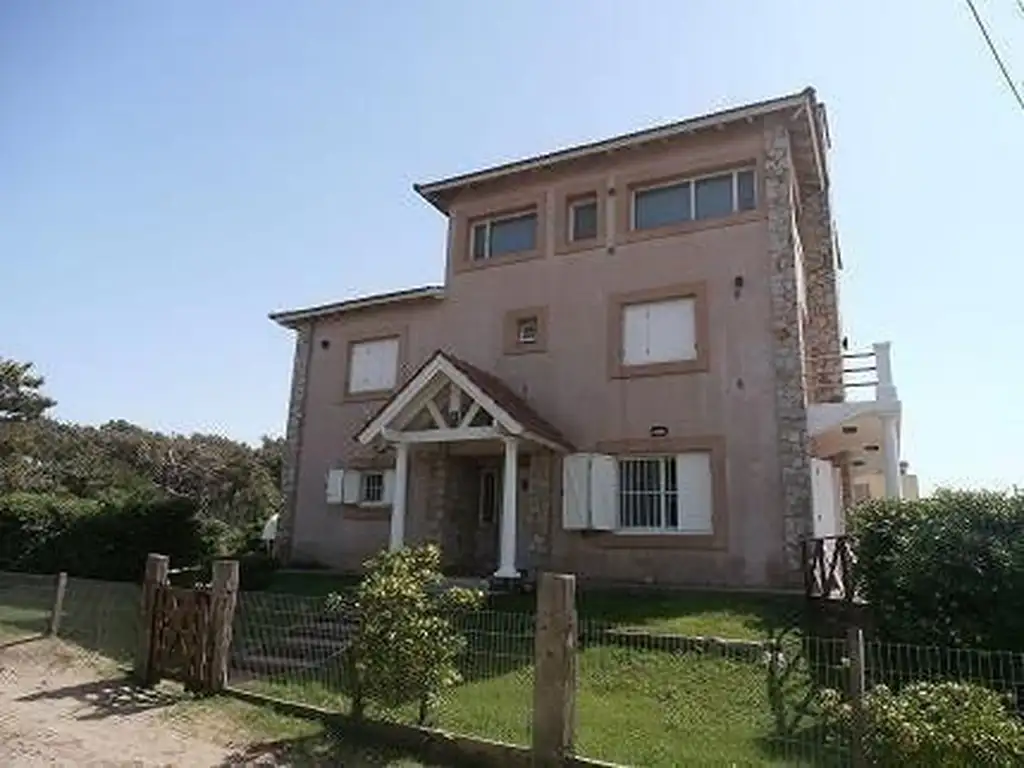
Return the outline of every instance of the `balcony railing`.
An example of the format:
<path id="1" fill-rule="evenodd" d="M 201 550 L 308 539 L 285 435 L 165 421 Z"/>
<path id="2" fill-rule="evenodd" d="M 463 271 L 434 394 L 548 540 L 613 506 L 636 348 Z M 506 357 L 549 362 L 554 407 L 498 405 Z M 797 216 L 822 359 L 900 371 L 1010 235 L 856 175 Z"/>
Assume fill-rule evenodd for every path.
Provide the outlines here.
<path id="1" fill-rule="evenodd" d="M 808 401 L 813 403 L 845 401 L 886 400 L 897 400 L 897 394 L 892 375 L 890 342 L 880 342 L 872 345 L 871 350 L 856 352 L 847 352 L 840 355 L 809 358 L 807 362 L 807 379 Z"/>

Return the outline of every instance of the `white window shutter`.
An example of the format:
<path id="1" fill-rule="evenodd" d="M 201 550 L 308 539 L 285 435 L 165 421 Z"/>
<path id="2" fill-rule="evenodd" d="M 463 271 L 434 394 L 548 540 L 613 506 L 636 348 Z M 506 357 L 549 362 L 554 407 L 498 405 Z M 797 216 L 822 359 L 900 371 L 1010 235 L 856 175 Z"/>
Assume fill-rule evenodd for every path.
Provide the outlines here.
<path id="1" fill-rule="evenodd" d="M 394 499 L 395 475 L 395 469 L 386 469 L 383 474 L 383 503 L 389 505 L 393 503 Z"/>
<path id="2" fill-rule="evenodd" d="M 622 325 L 622 364 L 627 365 L 636 365 L 648 362 L 648 306 L 644 304 L 623 306 L 621 321 Z"/>
<path id="3" fill-rule="evenodd" d="M 616 459 L 611 456 L 598 454 L 591 457 L 590 474 L 590 527 L 597 530 L 613 530 L 617 527 L 618 515 L 618 464 Z"/>
<path id="4" fill-rule="evenodd" d="M 357 504 L 361 499 L 361 473 L 357 471 L 349 470 L 344 473 L 343 483 L 342 502 L 346 504 Z"/>
<path id="5" fill-rule="evenodd" d="M 663 362 L 696 359 L 695 307 L 695 300 L 691 298 L 683 298 L 649 304 L 649 362 Z"/>
<path id="6" fill-rule="evenodd" d="M 343 500 L 343 487 L 345 472 L 341 469 L 332 469 L 328 471 L 326 479 L 326 504 L 340 504 Z"/>
<path id="7" fill-rule="evenodd" d="M 571 454 L 563 457 L 562 465 L 563 469 L 563 528 L 567 530 L 581 530 L 588 528 L 589 518 L 589 486 L 590 454 Z"/>
<path id="8" fill-rule="evenodd" d="M 692 452 L 676 456 L 679 497 L 679 522 L 681 531 L 698 534 L 709 534 L 713 532 L 712 514 L 713 502 L 711 454 L 707 452 Z"/>

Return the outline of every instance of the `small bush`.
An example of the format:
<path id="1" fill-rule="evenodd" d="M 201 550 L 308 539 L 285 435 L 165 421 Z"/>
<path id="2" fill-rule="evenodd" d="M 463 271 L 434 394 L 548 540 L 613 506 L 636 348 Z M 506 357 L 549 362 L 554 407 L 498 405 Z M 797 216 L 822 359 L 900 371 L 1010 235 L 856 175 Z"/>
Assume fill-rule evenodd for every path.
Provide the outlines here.
<path id="1" fill-rule="evenodd" d="M 483 596 L 480 592 L 461 588 L 443 589 L 440 568 L 440 551 L 435 545 L 382 553 L 366 563 L 366 575 L 357 589 L 355 610 L 359 622 L 352 647 L 356 686 L 356 714 L 360 715 L 364 702 L 372 702 L 389 709 L 411 701 L 420 702 L 420 722 L 425 721 L 433 701 L 442 690 L 459 682 L 460 676 L 455 662 L 466 646 L 466 639 L 453 625 L 451 617 L 482 606 Z M 343 604 L 344 597 L 331 595 L 328 604 Z"/>
<path id="2" fill-rule="evenodd" d="M 876 629 L 885 640 L 910 644 L 986 648 L 996 650 L 1024 651 L 1024 495 L 1016 493 L 941 491 L 930 497 L 915 501 L 880 500 L 868 502 L 852 509 L 851 519 L 856 545 L 857 566 L 855 572 L 858 589 L 870 606 Z"/>
<path id="3" fill-rule="evenodd" d="M 1024 764 L 1024 726 L 1008 709 L 1005 697 L 977 685 L 951 682 L 909 684 L 896 694 L 885 686 L 877 686 L 865 695 L 863 705 L 863 747 L 868 764 L 908 768 L 1001 768 Z M 826 691 L 823 700 L 825 718 L 834 737 L 848 743 L 854 723 L 854 708 L 834 691 Z"/>
<path id="4" fill-rule="evenodd" d="M 118 581 L 139 581 L 142 577 L 148 552 L 158 552 L 168 555 L 173 566 L 196 564 L 206 555 L 207 543 L 204 539 L 194 504 L 188 500 L 130 496 L 114 501 L 96 501 L 64 496 L 39 494 L 14 494 L 0 497 L 0 570 L 46 573 L 65 571 L 73 576 Z"/>

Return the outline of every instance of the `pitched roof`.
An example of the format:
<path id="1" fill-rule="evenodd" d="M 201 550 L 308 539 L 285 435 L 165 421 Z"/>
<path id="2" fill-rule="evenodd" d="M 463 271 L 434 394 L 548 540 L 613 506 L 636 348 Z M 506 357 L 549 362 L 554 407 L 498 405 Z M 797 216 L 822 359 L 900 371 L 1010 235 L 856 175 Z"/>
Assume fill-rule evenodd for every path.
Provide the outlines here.
<path id="1" fill-rule="evenodd" d="M 556 447 L 571 451 L 573 447 L 560 431 L 540 415 L 521 397 L 499 378 L 443 350 L 437 350 L 389 400 L 381 406 L 356 435 L 356 439 L 365 442 L 372 440 L 376 431 L 386 426 L 387 420 L 396 416 L 407 406 L 409 401 L 439 373 L 450 377 L 456 386 L 466 390 L 470 396 L 474 396 L 474 389 L 482 397 L 485 410 L 490 410 L 487 401 L 500 412 L 491 414 L 496 420 L 528 437 L 537 438 Z"/>
<path id="2" fill-rule="evenodd" d="M 312 319 L 380 306 L 428 300 L 439 300 L 444 298 L 444 287 L 439 285 L 430 285 L 410 289 L 358 297 L 331 303 L 293 310 L 283 310 L 268 314 L 270 319 L 287 328 L 294 328 L 298 324 Z"/>

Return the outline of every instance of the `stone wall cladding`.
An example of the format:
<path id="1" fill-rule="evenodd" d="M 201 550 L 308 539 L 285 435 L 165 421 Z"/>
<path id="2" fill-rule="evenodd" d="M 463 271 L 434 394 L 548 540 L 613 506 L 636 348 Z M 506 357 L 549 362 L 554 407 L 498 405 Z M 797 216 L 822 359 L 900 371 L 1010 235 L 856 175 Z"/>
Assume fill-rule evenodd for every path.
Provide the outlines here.
<path id="1" fill-rule="evenodd" d="M 844 398 L 842 353 L 835 256 L 830 207 L 827 189 L 802 190 L 798 222 L 803 248 L 807 317 L 805 347 L 810 402 L 841 402 Z"/>
<path id="2" fill-rule="evenodd" d="M 296 330 L 296 338 L 291 388 L 282 469 L 281 485 L 283 504 L 279 517 L 275 547 L 275 556 L 285 564 L 291 559 L 293 534 L 296 515 L 298 478 L 300 463 L 304 419 L 313 327 L 311 323 Z"/>
<path id="3" fill-rule="evenodd" d="M 554 515 L 559 514 L 553 505 L 554 482 L 558 457 L 552 450 L 540 449 L 531 454 L 528 473 L 528 492 L 526 508 L 527 524 L 526 529 L 530 534 L 529 549 L 531 567 L 537 570 L 547 569 L 550 565 L 552 544 L 550 533 Z"/>
<path id="4" fill-rule="evenodd" d="M 763 181 L 768 232 L 768 257 L 771 269 L 770 285 L 771 321 L 774 348 L 775 396 L 778 454 L 781 471 L 782 502 L 787 580 L 795 585 L 801 584 L 801 541 L 812 532 L 811 485 L 804 376 L 804 348 L 801 319 L 798 301 L 792 203 L 793 167 L 789 136 L 784 124 L 769 120 L 765 126 L 764 140 L 765 158 Z"/>

